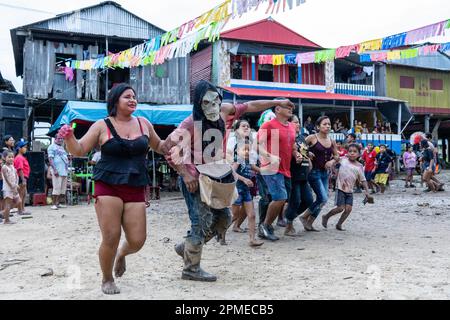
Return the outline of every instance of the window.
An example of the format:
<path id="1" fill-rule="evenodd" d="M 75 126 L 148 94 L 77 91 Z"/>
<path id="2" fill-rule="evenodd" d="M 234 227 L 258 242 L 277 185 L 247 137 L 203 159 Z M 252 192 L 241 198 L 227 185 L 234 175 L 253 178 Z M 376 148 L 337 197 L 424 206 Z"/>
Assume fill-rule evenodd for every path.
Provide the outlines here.
<path id="1" fill-rule="evenodd" d="M 415 87 L 414 77 L 404 76 L 400 76 L 400 88 L 407 89 L 414 89 Z"/>
<path id="2" fill-rule="evenodd" d="M 231 62 L 231 78 L 234 79 L 242 79 L 242 62 Z"/>
<path id="3" fill-rule="evenodd" d="M 273 65 L 268 65 L 264 64 L 258 66 L 258 77 L 259 81 L 263 81 L 272 82 L 274 81 L 273 69 Z"/>
<path id="4" fill-rule="evenodd" d="M 296 66 L 289 66 L 289 83 L 297 83 L 298 81 L 298 67 Z"/>
<path id="5" fill-rule="evenodd" d="M 443 90 L 443 80 L 441 79 L 430 79 L 430 90 Z"/>
<path id="6" fill-rule="evenodd" d="M 61 54 L 57 53 L 56 56 L 56 63 L 55 72 L 58 73 L 64 73 L 64 67 L 66 67 L 66 66 L 65 62 L 71 60 L 76 60 L 76 55 L 66 54 Z"/>

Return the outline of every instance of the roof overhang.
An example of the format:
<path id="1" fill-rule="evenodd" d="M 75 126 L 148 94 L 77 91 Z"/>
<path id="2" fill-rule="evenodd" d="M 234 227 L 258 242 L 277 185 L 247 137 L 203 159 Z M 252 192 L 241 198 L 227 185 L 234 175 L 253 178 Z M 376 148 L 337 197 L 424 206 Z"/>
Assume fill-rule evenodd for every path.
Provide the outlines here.
<path id="1" fill-rule="evenodd" d="M 369 98 L 349 95 L 332 93 L 318 92 L 286 91 L 288 90 L 269 90 L 246 88 L 223 87 L 223 89 L 233 94 L 240 96 L 261 97 L 274 98 L 278 97 L 291 98 L 303 99 L 318 100 L 328 100 L 351 101 L 374 101 Z"/>

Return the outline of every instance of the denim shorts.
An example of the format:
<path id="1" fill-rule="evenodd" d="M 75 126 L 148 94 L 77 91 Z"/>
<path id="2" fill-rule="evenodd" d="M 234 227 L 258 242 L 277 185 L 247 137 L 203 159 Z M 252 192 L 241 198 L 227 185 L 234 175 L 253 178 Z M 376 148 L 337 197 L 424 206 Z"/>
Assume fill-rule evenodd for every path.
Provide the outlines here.
<path id="1" fill-rule="evenodd" d="M 266 184 L 270 195 L 271 195 L 272 201 L 277 201 L 288 200 L 288 195 L 290 192 L 290 179 L 285 177 L 280 173 L 272 175 L 263 175 L 264 180 Z"/>
<path id="2" fill-rule="evenodd" d="M 353 206 L 353 193 L 346 193 L 340 190 L 337 190 L 336 193 L 336 206 L 342 206 L 346 205 Z"/>
<path id="3" fill-rule="evenodd" d="M 238 193 L 239 197 L 238 198 L 235 202 L 234 205 L 240 206 L 245 202 L 252 202 L 253 200 L 253 196 L 252 198 L 251 192 L 249 187 L 245 186 L 238 185 L 237 188 Z"/>

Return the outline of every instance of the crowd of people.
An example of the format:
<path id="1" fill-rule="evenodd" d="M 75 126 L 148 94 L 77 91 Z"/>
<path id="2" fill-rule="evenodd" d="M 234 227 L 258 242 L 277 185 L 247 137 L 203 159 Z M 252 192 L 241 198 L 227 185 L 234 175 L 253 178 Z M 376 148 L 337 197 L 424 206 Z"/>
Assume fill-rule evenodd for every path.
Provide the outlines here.
<path id="1" fill-rule="evenodd" d="M 108 117 L 94 123 L 81 139 L 76 139 L 71 126 L 63 125 L 48 152 L 54 179 L 53 207 L 58 207 L 66 183 L 67 169 L 67 153 L 62 146 L 64 142 L 70 155 L 83 156 L 95 148 L 99 155 L 95 160 L 94 174 L 95 186 L 95 208 L 102 237 L 99 254 L 103 277 L 101 287 L 104 294 L 116 294 L 120 292 L 113 277 L 122 277 L 126 270 L 126 257 L 139 251 L 145 243 L 147 235 L 145 189 L 150 183 L 147 162 L 148 153 L 150 149 L 164 156 L 169 164 L 179 175 L 179 187 L 186 202 L 190 223 L 190 227 L 183 239 L 175 245 L 175 251 L 183 260 L 182 280 L 216 281 L 217 277 L 203 270 L 200 266 L 204 244 L 215 238 L 226 246 L 226 234 L 229 229 L 234 232 L 247 233 L 250 247 L 259 247 L 265 243 L 261 240 L 276 241 L 280 239 L 275 232 L 274 224 L 284 229 L 284 235 L 295 237 L 299 234 L 293 226 L 297 217 L 306 232 L 319 232 L 315 222 L 324 207 L 329 201 L 330 188 L 335 190 L 335 207 L 321 217 L 321 226 L 326 229 L 331 218 L 340 214 L 335 227 L 341 232 L 353 208 L 355 192 L 364 192 L 364 204 L 375 202 L 370 193 L 384 193 L 392 172 L 394 157 L 386 145 L 375 146 L 369 143 L 365 146 L 358 142 L 356 133 L 348 133 L 345 141 L 335 142 L 330 135 L 336 125 L 339 129 L 339 120 L 332 123 L 329 117 L 321 116 L 313 123 L 309 116 L 302 127 L 300 119 L 293 114 L 295 105 L 288 99 L 260 100 L 237 104 L 225 103 L 218 89 L 207 81 L 200 81 L 195 88 L 192 115 L 185 119 L 165 140 L 161 140 L 148 120 L 133 116 L 137 106 L 135 90 L 127 84 L 121 84 L 110 90 L 107 105 Z M 26 178 L 26 167 L 20 157 L 26 152 L 26 141 L 18 144 L 18 154 L 15 160 L 9 150 L 4 156 L 6 163 L 2 169 L 3 180 L 7 182 L 4 195 L 8 197 L 7 206 L 20 201 L 20 185 Z M 402 158 L 408 170 L 406 186 L 412 186 L 412 164 L 420 157 L 423 170 L 423 179 L 431 191 L 436 191 L 443 186 L 432 173 L 436 155 L 428 143 L 421 142 L 422 152 L 419 157 L 409 148 Z M 263 113 L 256 132 L 244 117 L 246 113 Z M 254 206 L 254 198 L 259 194 L 258 213 Z M 122 228 L 125 234 L 125 241 L 119 249 Z M 244 220 L 248 218 L 248 229 L 241 228 Z"/>
<path id="2" fill-rule="evenodd" d="M 353 128 L 350 128 L 344 124 L 340 118 L 334 118 L 332 121 L 332 126 L 329 133 L 341 133 L 346 135 L 349 133 L 355 133 L 357 136 L 363 134 L 391 134 L 393 133 L 389 122 L 378 120 L 373 127 L 369 127 L 368 123 L 358 120 L 354 120 Z M 308 134 L 318 133 L 311 116 L 308 116 L 304 123 L 304 128 Z"/>

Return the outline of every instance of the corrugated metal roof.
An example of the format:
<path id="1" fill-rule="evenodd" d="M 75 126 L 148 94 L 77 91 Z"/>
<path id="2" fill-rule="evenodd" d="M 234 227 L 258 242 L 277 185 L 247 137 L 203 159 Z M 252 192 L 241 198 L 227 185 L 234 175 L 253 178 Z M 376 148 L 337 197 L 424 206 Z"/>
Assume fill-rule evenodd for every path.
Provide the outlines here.
<path id="1" fill-rule="evenodd" d="M 22 27 L 23 28 L 35 28 L 66 32 L 71 32 L 85 34 L 109 36 L 115 36 L 124 38 L 141 39 L 147 39 L 152 38 L 163 33 L 163 30 L 153 25 L 124 9 L 118 4 L 112 1 L 107 1 L 94 6 L 84 8 L 74 11 L 58 15 L 54 18 L 49 19 Z"/>
<path id="2" fill-rule="evenodd" d="M 282 45 L 307 47 L 322 48 L 319 45 L 309 40 L 269 17 L 269 18 L 221 33 L 221 39 L 227 39 L 249 41 Z"/>
<path id="3" fill-rule="evenodd" d="M 422 56 L 414 57 L 416 58 L 403 59 L 388 61 L 387 64 L 395 65 L 399 65 L 420 68 L 432 69 L 435 70 L 450 71 L 450 58 L 443 54 L 438 52 L 434 54 Z"/>

